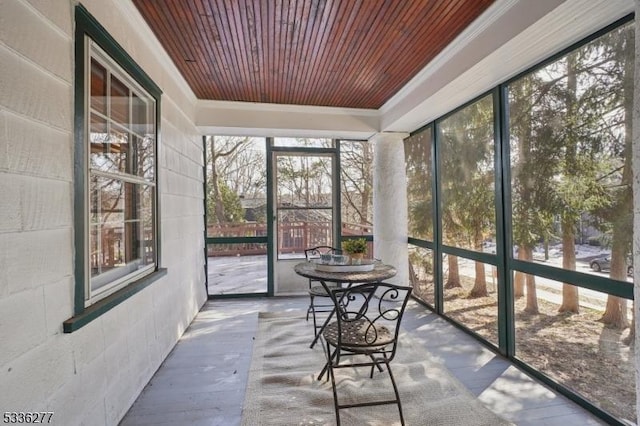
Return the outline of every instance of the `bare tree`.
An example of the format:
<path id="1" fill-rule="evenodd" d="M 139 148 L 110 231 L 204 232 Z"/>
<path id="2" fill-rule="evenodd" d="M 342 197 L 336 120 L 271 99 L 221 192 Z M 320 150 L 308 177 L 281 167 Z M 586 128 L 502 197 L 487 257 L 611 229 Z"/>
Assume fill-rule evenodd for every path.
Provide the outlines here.
<path id="1" fill-rule="evenodd" d="M 372 210 L 373 192 L 373 146 L 367 141 L 342 141 L 340 145 L 340 156 L 341 178 L 342 221 L 348 223 L 371 226 L 373 218 Z"/>
<path id="2" fill-rule="evenodd" d="M 218 224 L 227 222 L 225 211 L 225 203 L 223 197 L 222 183 L 226 169 L 232 164 L 238 153 L 248 146 L 251 142 L 251 138 L 247 137 L 217 137 L 207 137 L 207 170 L 208 174 L 207 179 L 209 207 L 208 208 L 208 217 L 210 222 L 213 221 Z"/>

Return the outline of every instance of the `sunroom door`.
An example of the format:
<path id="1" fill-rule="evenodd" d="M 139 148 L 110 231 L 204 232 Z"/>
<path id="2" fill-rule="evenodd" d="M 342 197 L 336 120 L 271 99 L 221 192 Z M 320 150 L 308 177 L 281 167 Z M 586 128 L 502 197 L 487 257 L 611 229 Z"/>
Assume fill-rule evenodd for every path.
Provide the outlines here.
<path id="1" fill-rule="evenodd" d="M 275 224 L 274 253 L 274 284 L 276 294 L 296 294 L 306 291 L 306 281 L 293 272 L 293 265 L 305 259 L 304 252 L 306 248 L 322 245 L 336 246 L 337 242 L 337 224 L 335 178 L 336 156 L 335 152 L 324 152 L 276 151 L 274 155 L 275 178 L 274 183 L 274 220 Z"/>

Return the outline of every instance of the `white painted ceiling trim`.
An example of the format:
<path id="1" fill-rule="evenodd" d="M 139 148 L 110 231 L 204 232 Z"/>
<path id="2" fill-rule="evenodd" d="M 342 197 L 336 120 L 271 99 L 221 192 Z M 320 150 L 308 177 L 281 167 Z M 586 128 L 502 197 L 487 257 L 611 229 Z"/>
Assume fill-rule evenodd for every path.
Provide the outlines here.
<path id="1" fill-rule="evenodd" d="M 379 115 L 378 110 L 340 108 L 271 104 L 213 101 L 200 101 L 196 103 L 196 125 L 203 134 L 230 135 L 242 135 L 280 137 L 323 137 L 353 139 L 367 139 L 379 130 Z"/>

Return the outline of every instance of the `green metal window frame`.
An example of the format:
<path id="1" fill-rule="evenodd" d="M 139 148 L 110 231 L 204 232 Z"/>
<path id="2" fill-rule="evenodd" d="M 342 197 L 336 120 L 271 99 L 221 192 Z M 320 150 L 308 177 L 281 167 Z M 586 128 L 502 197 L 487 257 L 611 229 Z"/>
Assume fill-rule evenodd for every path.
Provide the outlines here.
<path id="1" fill-rule="evenodd" d="M 157 159 L 157 145 L 160 137 L 160 104 L 162 91 L 103 27 L 81 4 L 75 7 L 75 44 L 74 119 L 74 221 L 75 264 L 74 316 L 63 323 L 63 332 L 70 333 L 77 330 L 102 315 L 167 274 L 167 270 L 158 267 L 161 258 L 159 216 L 159 207 L 157 181 L 157 160 L 154 163 L 156 180 L 154 203 L 155 222 L 154 227 L 154 238 L 156 246 L 156 255 L 155 268 L 148 274 L 133 281 L 106 297 L 97 301 L 89 306 L 85 306 L 85 291 L 88 248 L 86 241 L 86 227 L 87 223 L 86 202 L 88 189 L 86 183 L 86 168 L 87 144 L 85 132 L 87 119 L 87 112 L 85 108 L 85 98 L 87 87 L 85 63 L 85 38 L 90 38 L 134 80 L 152 96 L 156 103 L 155 119 L 156 127 L 155 155 Z"/>
<path id="2" fill-rule="evenodd" d="M 410 137 L 426 130 L 432 132 L 432 145 L 431 166 L 433 171 L 432 190 L 434 200 L 432 216 L 433 224 L 433 241 L 416 238 L 409 235 L 408 244 L 433 250 L 434 264 L 435 306 L 419 300 L 422 305 L 438 314 L 449 322 L 473 336 L 497 354 L 507 357 L 518 367 L 614 426 L 626 424 L 567 387 L 563 385 L 516 357 L 515 342 L 515 321 L 513 283 L 513 273 L 517 271 L 538 276 L 627 299 L 634 301 L 633 284 L 608 278 L 546 265 L 514 259 L 512 249 L 512 212 L 508 106 L 508 88 L 511 83 L 549 64 L 605 34 L 633 20 L 635 14 L 630 14 L 577 42 L 463 104 L 411 133 Z M 441 200 L 440 184 L 441 172 L 439 168 L 440 144 L 437 129 L 438 123 L 489 94 L 493 94 L 495 155 L 496 229 L 496 255 L 488 254 L 444 245 L 442 241 Z M 498 303 L 498 347 L 442 312 L 444 292 L 442 278 L 443 271 L 442 256 L 446 253 L 495 265 L 497 269 Z"/>

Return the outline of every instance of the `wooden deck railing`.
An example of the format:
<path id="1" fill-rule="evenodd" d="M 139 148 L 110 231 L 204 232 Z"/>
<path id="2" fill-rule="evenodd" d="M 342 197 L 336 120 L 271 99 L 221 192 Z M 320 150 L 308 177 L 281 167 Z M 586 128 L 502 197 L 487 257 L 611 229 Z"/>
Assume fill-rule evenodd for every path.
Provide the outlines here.
<path id="1" fill-rule="evenodd" d="M 279 224 L 278 247 L 279 253 L 303 253 L 306 248 L 326 244 L 331 241 L 332 230 L 330 222 L 294 222 L 296 223 Z M 254 237 L 267 236 L 267 226 L 263 223 L 238 223 L 234 224 L 214 225 L 208 227 L 208 237 Z M 207 250 L 208 256 L 238 256 L 267 254 L 267 243 L 226 243 L 224 244 L 210 244 Z M 348 236 L 365 235 L 370 235 L 372 231 L 372 226 L 347 223 L 342 223 L 341 228 L 342 235 Z M 372 246 L 368 249 L 372 252 Z"/>

